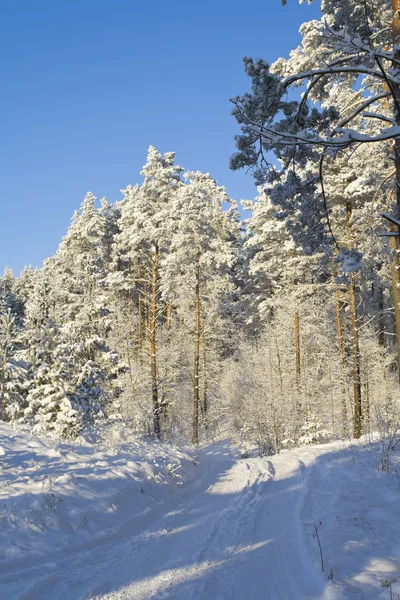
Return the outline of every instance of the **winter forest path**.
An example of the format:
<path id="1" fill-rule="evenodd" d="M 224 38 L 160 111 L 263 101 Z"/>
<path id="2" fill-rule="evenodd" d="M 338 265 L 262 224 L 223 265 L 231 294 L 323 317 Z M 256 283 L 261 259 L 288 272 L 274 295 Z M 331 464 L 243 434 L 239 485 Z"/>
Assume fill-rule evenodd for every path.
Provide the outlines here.
<path id="1" fill-rule="evenodd" d="M 41 576 L 28 570 L 21 574 L 21 583 L 26 590 L 19 597 L 24 600 L 84 599 L 121 600 L 309 600 L 321 598 L 325 584 L 307 557 L 300 514 L 307 491 L 306 481 L 314 459 L 312 450 L 302 454 L 300 461 L 293 452 L 274 457 L 240 459 L 231 455 L 228 446 L 213 446 L 204 455 L 200 481 L 158 506 L 155 512 L 130 535 L 121 534 L 119 539 L 111 539 L 89 549 L 84 549 L 69 557 L 53 558 L 50 564 L 41 564 Z"/>

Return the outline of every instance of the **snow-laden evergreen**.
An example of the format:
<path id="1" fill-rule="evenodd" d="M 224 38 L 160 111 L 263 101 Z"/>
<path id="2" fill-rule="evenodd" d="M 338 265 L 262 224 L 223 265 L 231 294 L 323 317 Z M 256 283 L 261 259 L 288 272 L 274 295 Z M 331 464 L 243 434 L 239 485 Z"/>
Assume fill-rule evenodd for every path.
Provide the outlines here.
<path id="1" fill-rule="evenodd" d="M 7 269 L 1 279 L 3 360 L 2 375 L 3 419 L 16 424 L 30 423 L 34 431 L 58 438 L 74 438 L 83 433 L 91 438 L 104 422 L 124 422 L 131 430 L 166 439 L 192 439 L 195 444 L 211 436 L 228 435 L 247 446 L 257 442 L 261 454 L 278 453 L 283 448 L 368 432 L 376 428 L 387 399 L 396 397 L 394 328 L 390 295 L 390 256 L 384 242 L 372 239 L 371 227 L 375 227 L 390 187 L 386 180 L 390 171 L 383 145 L 372 160 L 365 146 L 351 156 L 325 160 L 325 185 L 331 232 L 319 229 L 325 219 L 307 222 L 301 208 L 319 194 L 318 171 L 310 160 L 297 170 L 298 179 L 310 177 L 312 194 L 305 197 L 295 188 L 292 201 L 287 194 L 290 172 L 278 186 L 261 186 L 255 200 L 242 203 L 252 214 L 241 226 L 236 207 L 223 188 L 208 174 L 182 171 L 172 152 L 162 155 L 151 146 L 140 183 L 125 187 L 122 199 L 113 204 L 87 193 L 58 249 L 41 270 L 25 269 L 18 279 Z M 339 100 L 345 92 L 335 89 L 332 94 Z M 286 200 L 279 204 L 284 188 Z M 332 232 L 340 250 L 334 248 Z M 377 160 L 382 168 L 373 171 Z"/>
<path id="2" fill-rule="evenodd" d="M 121 191 L 122 197 L 112 203 L 89 192 L 77 208 L 56 253 L 39 270 L 27 266 L 17 278 L 8 267 L 0 278 L 0 423 L 2 469 L 0 535 L 0 581 L 10 598 L 138 598 L 282 599 L 391 598 L 400 593 L 398 556 L 400 391 L 400 1 L 321 0 L 322 19 L 302 24 L 300 46 L 271 64 L 263 60 L 243 59 L 252 91 L 233 98 L 233 114 L 240 127 L 231 168 L 251 168 L 257 187 L 254 198 L 241 200 L 249 215 L 240 223 L 239 210 L 223 185 L 208 173 L 185 169 L 175 162 L 175 152 L 162 153 L 150 145 L 144 167 Z M 173 448 L 171 442 L 191 445 L 184 453 Z M 195 481 L 176 492 L 187 476 Z"/>

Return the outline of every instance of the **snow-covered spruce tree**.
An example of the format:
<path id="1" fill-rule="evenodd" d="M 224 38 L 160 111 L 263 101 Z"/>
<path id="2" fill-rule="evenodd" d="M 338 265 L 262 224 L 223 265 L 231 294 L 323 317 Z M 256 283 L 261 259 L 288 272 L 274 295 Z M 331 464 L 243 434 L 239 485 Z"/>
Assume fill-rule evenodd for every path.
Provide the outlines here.
<path id="1" fill-rule="evenodd" d="M 28 337 L 30 332 L 35 331 L 49 322 L 50 314 L 54 312 L 54 305 L 52 297 L 52 284 L 45 270 L 36 271 L 35 280 L 26 298 L 24 316 L 24 330 Z M 25 345 L 29 345 L 28 339 Z"/>
<path id="2" fill-rule="evenodd" d="M 23 361 L 21 353 L 21 330 L 17 324 L 17 316 L 12 313 L 11 308 L 9 308 L 4 312 L 0 313 L 0 401 L 1 419 L 12 423 L 19 420 L 26 405 L 26 395 L 30 384 L 29 380 L 27 364 Z"/>
<path id="3" fill-rule="evenodd" d="M 165 300 L 177 313 L 181 323 L 193 336 L 193 405 L 192 440 L 195 445 L 199 443 L 199 416 L 201 412 L 206 428 L 208 416 L 208 381 L 209 351 L 218 339 L 218 325 L 223 317 L 222 305 L 227 302 L 232 288 L 232 279 L 230 268 L 234 261 L 234 247 L 239 235 L 237 212 L 223 187 L 219 186 L 209 175 L 198 172 L 189 172 L 185 174 L 187 184 L 179 188 L 173 197 L 171 214 L 171 242 L 168 254 L 163 265 L 163 277 L 161 288 Z M 223 346 L 227 347 L 227 341 L 220 338 L 219 343 Z"/>
<path id="4" fill-rule="evenodd" d="M 24 300 L 21 296 L 19 288 L 19 282 L 10 269 L 6 268 L 0 279 L 0 385 L 1 407 L 1 419 L 12 422 L 18 420 L 25 405 L 25 399 L 29 383 L 27 364 L 23 361 L 21 351 L 23 347 L 22 334 L 24 311 Z"/>
<path id="5" fill-rule="evenodd" d="M 97 320 L 98 312 L 102 312 L 101 304 L 104 299 L 99 283 L 104 276 L 104 256 L 107 247 L 103 242 L 106 235 L 106 224 L 104 216 L 95 205 L 97 199 L 92 193 L 88 193 L 81 205 L 80 210 L 74 213 L 71 224 L 55 255 L 46 261 L 45 270 L 48 276 L 53 282 L 52 291 L 54 310 L 53 318 L 55 322 L 64 324 L 68 322 L 80 320 L 87 323 Z M 93 316 L 89 313 L 94 310 Z"/>
<path id="6" fill-rule="evenodd" d="M 104 284 L 111 313 L 111 330 L 109 336 L 112 346 L 116 348 L 119 354 L 128 367 L 121 382 L 123 389 L 120 401 L 123 406 L 122 413 L 141 431 L 150 429 L 146 425 L 147 415 L 144 416 L 143 404 L 140 402 L 137 383 L 140 375 L 136 365 L 142 358 L 145 337 L 144 332 L 144 299 L 141 281 L 140 256 L 132 249 L 130 239 L 130 231 L 135 219 L 134 213 L 136 206 L 133 199 L 140 186 L 128 186 L 127 190 L 122 190 L 124 197 L 122 201 L 118 201 L 114 207 L 110 240 L 110 259 Z"/>
<path id="7" fill-rule="evenodd" d="M 34 292 L 37 282 L 41 278 L 43 270 L 38 268 L 33 269 L 31 266 L 25 266 L 21 272 L 19 277 L 16 281 L 16 285 L 15 289 L 18 296 L 22 302 L 24 307 L 24 318 L 26 311 L 26 305 L 29 300 Z"/>
<path id="8" fill-rule="evenodd" d="M 250 271 L 250 266 L 255 253 L 254 248 L 246 244 L 251 234 L 247 230 L 243 221 L 240 225 L 240 234 L 237 238 L 234 248 L 235 252 L 235 259 L 233 266 L 230 270 L 234 287 L 232 294 L 229 297 L 229 320 L 234 331 L 234 338 L 236 347 L 240 342 L 239 338 L 243 335 L 248 338 L 255 339 L 260 334 L 263 327 L 262 321 L 260 317 L 259 304 L 260 300 L 263 296 L 266 287 L 265 282 L 265 277 L 261 274 Z"/>
<path id="9" fill-rule="evenodd" d="M 398 1 L 377 3 L 371 0 L 361 3 L 352 0 L 345 3 L 322 0 L 322 20 L 304 24 L 301 29 L 303 37 L 302 45 L 292 53 L 288 62 L 281 59 L 271 67 L 261 59 L 255 63 L 250 59 L 245 59 L 246 70 L 253 82 L 252 93 L 234 99 L 234 113 L 242 128 L 242 135 L 237 137 L 238 153 L 232 157 L 232 167 L 252 166 L 258 183 L 274 185 L 285 176 L 284 192 L 291 186 L 292 192 L 280 194 L 280 204 L 285 209 L 284 200 L 293 197 L 293 187 L 300 191 L 309 181 L 298 177 L 296 169 L 311 161 L 318 165 L 319 183 L 322 184 L 326 161 L 337 154 L 362 144 L 375 144 L 386 141 L 385 147 L 394 162 L 393 180 L 396 198 L 396 214 L 400 206 L 400 78 L 398 74 L 400 22 Z M 397 335 L 400 342 L 399 270 L 398 265 L 397 237 L 393 236 L 390 242 L 394 251 L 392 273 Z M 356 101 L 335 103 L 329 99 L 334 83 L 359 93 Z M 306 88 L 301 101 L 286 99 L 290 87 L 304 84 Z M 274 151 L 281 167 L 267 165 L 268 151 Z M 321 211 L 329 200 L 323 189 L 319 189 Z M 303 209 L 306 220 L 310 203 L 305 203 Z M 367 132 L 364 126 L 366 118 L 371 123 Z"/>
<path id="10" fill-rule="evenodd" d="M 75 434 L 85 425 L 93 422 L 95 417 L 109 407 L 119 394 L 118 376 L 124 365 L 118 365 L 118 355 L 110 349 L 107 339 L 110 328 L 110 318 L 107 299 L 102 282 L 106 273 L 110 245 L 107 241 L 110 235 L 107 226 L 105 201 L 100 209 L 95 207 L 96 198 L 89 193 L 74 216 L 72 223 L 55 256 L 46 261 L 45 268 L 27 304 L 27 320 L 26 325 L 27 351 L 31 353 L 33 383 L 30 393 L 28 411 L 31 420 L 38 418 L 40 391 L 43 385 L 50 385 L 49 378 L 55 377 L 57 393 L 47 404 L 47 417 L 43 416 L 45 408 L 40 408 L 42 429 L 47 421 L 56 433 L 62 433 L 62 427 L 54 428 L 54 421 L 60 418 L 60 389 L 64 390 L 68 402 L 62 406 L 74 405 L 74 410 L 65 409 L 69 415 L 77 420 L 72 430 Z M 52 363 L 49 357 L 54 355 L 54 360 L 60 360 L 62 364 Z M 50 363 L 53 370 L 47 371 Z"/>
<path id="11" fill-rule="evenodd" d="M 68 368 L 69 354 L 66 348 L 61 353 L 61 331 L 47 322 L 45 325 L 38 325 L 29 331 L 27 356 L 30 364 L 31 385 L 27 398 L 27 405 L 24 411 L 24 421 L 32 425 L 35 432 L 53 434 L 62 437 L 74 437 L 79 431 L 79 417 L 77 412 L 71 404 L 68 397 L 69 384 L 72 374 Z"/>
<path id="12" fill-rule="evenodd" d="M 6 267 L 2 276 L 0 276 L 0 314 L 5 314 L 10 310 L 17 325 L 21 327 L 24 313 L 24 300 L 20 292 L 19 280 L 14 275 L 10 268 Z"/>
<path id="13" fill-rule="evenodd" d="M 161 322 L 165 319 L 167 308 L 161 301 L 160 284 L 162 277 L 162 266 L 169 248 L 171 234 L 170 230 L 172 198 L 182 184 L 180 177 L 182 168 L 175 164 L 175 155 L 171 151 L 162 156 L 152 145 L 148 152 L 147 161 L 141 173 L 144 178 L 142 186 L 129 187 L 123 190 L 124 198 L 121 204 L 121 217 L 118 222 L 120 233 L 116 236 L 115 259 L 117 270 L 109 275 L 107 281 L 108 286 L 117 290 L 125 297 L 130 321 L 135 320 L 133 330 L 135 337 L 133 347 L 137 350 L 133 359 L 143 372 L 145 383 L 149 382 L 151 387 L 151 402 L 153 421 L 153 433 L 157 438 L 161 438 L 161 407 L 159 390 L 160 384 L 158 358 L 158 336 Z M 148 355 L 149 378 L 141 367 Z"/>
<path id="14" fill-rule="evenodd" d="M 272 200 L 269 189 L 259 190 L 259 194 L 254 201 L 243 202 L 244 207 L 253 212 L 246 222 L 248 234 L 245 246 L 251 251 L 250 272 L 257 276 L 262 283 L 260 287 L 259 308 L 260 314 L 264 321 L 268 320 L 278 297 L 291 291 L 300 283 L 305 293 L 312 287 L 327 280 L 329 276 L 328 260 L 329 252 L 329 245 L 325 249 L 323 244 L 305 252 L 304 247 L 296 243 L 296 237 L 293 233 L 292 225 L 289 221 L 296 221 L 297 210 L 290 214 L 282 209 L 280 205 Z"/>
<path id="15" fill-rule="evenodd" d="M 72 438 L 89 430 L 99 419 L 105 417 L 109 408 L 113 403 L 115 392 L 115 381 L 121 368 L 117 354 L 109 350 L 102 339 L 97 336 L 89 339 L 82 336 L 81 332 L 72 328 L 54 325 L 50 319 L 39 319 L 40 312 L 31 308 L 27 316 L 26 330 L 23 335 L 25 347 L 23 355 L 29 367 L 29 389 L 21 421 L 26 421 L 34 426 L 34 431 L 66 438 Z"/>

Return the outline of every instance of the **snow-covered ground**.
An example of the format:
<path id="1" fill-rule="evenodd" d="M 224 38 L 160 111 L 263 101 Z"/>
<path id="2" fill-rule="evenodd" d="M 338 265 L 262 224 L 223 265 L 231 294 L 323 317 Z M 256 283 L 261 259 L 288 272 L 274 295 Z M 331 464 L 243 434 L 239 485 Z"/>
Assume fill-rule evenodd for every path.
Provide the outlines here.
<path id="1" fill-rule="evenodd" d="M 336 600 L 355 599 L 372 600 L 398 598 L 400 583 L 392 582 L 400 573 L 400 469 L 397 477 L 395 456 L 389 474 L 377 470 L 379 445 L 363 441 L 354 445 L 336 443 L 284 452 L 280 456 L 242 458 L 228 442 L 211 445 L 198 452 L 140 440 L 121 446 L 117 452 L 102 452 L 89 446 L 52 445 L 0 423 L 1 468 L 0 493 L 0 599 L 124 600 Z M 325 569 L 323 574 L 314 524 L 318 529 Z"/>

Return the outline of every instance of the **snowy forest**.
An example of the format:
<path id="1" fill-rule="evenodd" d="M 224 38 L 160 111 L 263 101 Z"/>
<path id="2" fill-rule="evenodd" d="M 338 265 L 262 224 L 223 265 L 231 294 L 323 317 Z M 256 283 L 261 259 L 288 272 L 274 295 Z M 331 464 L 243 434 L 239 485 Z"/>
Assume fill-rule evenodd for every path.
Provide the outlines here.
<path id="1" fill-rule="evenodd" d="M 231 169 L 249 168 L 257 184 L 256 198 L 242 201 L 243 213 L 208 173 L 187 172 L 175 162 L 174 152 L 163 154 L 150 147 L 139 184 L 122 189 L 122 199 L 112 203 L 87 193 L 55 255 L 46 260 L 42 269 L 25 268 L 18 278 L 7 267 L 0 279 L 1 419 L 12 424 L 31 424 L 34 431 L 72 440 L 82 434 L 94 437 L 116 422 L 162 440 L 198 442 L 227 435 L 242 444 L 257 444 L 262 455 L 278 453 L 283 448 L 367 434 L 377 429 L 396 430 L 400 421 L 399 367 L 400 311 L 398 233 L 397 218 L 400 205 L 400 84 L 398 80 L 399 57 L 391 39 L 400 32 L 400 19 L 389 3 L 347 2 L 345 7 L 323 0 L 323 19 L 302 25 L 302 43 L 289 56 L 270 65 L 263 60 L 243 59 L 252 92 L 232 99 L 233 114 L 241 128 L 231 160 Z"/>
<path id="2" fill-rule="evenodd" d="M 194 58 L 217 39 L 221 54 L 207 54 L 205 73 L 215 66 L 220 80 L 227 75 L 219 63 L 228 40 L 221 42 L 224 27 L 236 46 L 242 40 L 229 29 L 235 22 L 244 31 L 251 15 L 254 39 L 259 14 L 234 2 L 201 25 L 201 7 L 185 3 L 180 10 L 151 3 L 150 16 L 137 3 L 88 1 L 89 12 L 58 14 L 63 3 L 50 3 L 56 11 L 46 25 L 61 46 L 42 38 L 47 58 L 57 48 L 55 63 L 67 56 L 66 85 L 84 106 L 80 123 L 72 101 L 70 126 L 78 130 L 92 115 L 101 132 L 101 152 L 111 144 L 114 163 L 125 151 L 115 149 L 117 113 L 129 102 L 147 127 L 142 169 L 131 173 L 115 202 L 84 188 L 56 251 L 37 268 L 26 266 L 19 275 L 7 266 L 0 278 L 0 595 L 3 600 L 229 600 L 400 600 L 400 0 L 336 0 L 306 1 L 269 0 L 266 10 L 270 36 L 278 16 L 321 8 L 320 18 L 301 24 L 299 44 L 275 61 L 247 56 L 235 67 L 244 77 L 225 104 L 233 130 L 225 175 L 246 175 L 254 192 L 239 202 L 207 164 L 217 167 L 215 156 L 195 171 L 181 165 L 180 150 L 147 138 L 148 122 L 137 107 L 144 95 L 155 129 L 181 128 L 192 144 L 198 143 L 197 112 L 185 114 L 179 101 L 193 103 L 194 112 L 217 98 L 215 77 L 199 99 L 189 82 L 203 76 Z M 120 43 L 126 42 L 145 73 L 131 98 L 119 68 Z M 107 113 L 97 112 L 81 85 L 96 62 L 99 72 L 114 71 L 110 90 L 96 80 L 95 95 L 107 105 Z M 45 121 L 69 115 L 58 95 L 49 100 L 61 102 L 53 114 L 44 103 L 41 126 L 46 145 Z M 156 38 L 178 22 L 183 13 L 182 29 L 170 45 Z M 135 22 L 143 27 L 146 46 L 138 58 L 135 53 Z M 214 119 L 205 133 L 209 151 L 219 133 Z M 82 143 L 81 151 L 100 178 L 102 167 Z M 76 35 L 71 48 L 62 36 L 63 17 Z M 140 143 L 123 123 L 130 150 Z M 65 180 L 49 186 L 54 204 Z M 190 101 L 173 87 L 181 76 Z M 168 60 L 180 48 L 178 69 Z M 25 24 L 14 15 L 12 34 Z M 112 31 L 116 13 L 125 25 Z M 187 52 L 189 69 L 182 68 L 180 56 Z M 157 83 L 156 105 L 149 90 Z M 169 95 L 179 108 L 172 114 Z M 48 178 L 52 167 L 42 160 Z"/>

